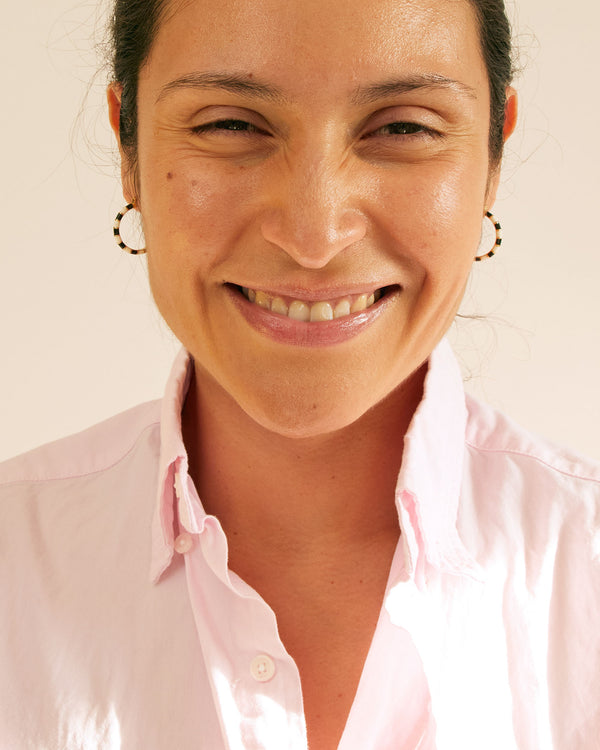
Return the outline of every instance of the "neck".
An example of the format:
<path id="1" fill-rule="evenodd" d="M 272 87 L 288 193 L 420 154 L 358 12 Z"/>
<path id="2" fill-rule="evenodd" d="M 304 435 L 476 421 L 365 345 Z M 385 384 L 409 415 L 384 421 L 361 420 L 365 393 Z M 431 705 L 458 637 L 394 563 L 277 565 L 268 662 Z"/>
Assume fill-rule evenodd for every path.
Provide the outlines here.
<path id="1" fill-rule="evenodd" d="M 398 523 L 394 494 L 396 481 L 402 458 L 403 438 L 421 397 L 426 365 L 384 400 L 351 425 L 332 433 L 299 439 L 284 437 L 263 427 L 250 418 L 210 376 L 200 370 L 195 371 L 183 412 L 183 431 L 190 462 L 190 470 L 206 512 L 218 517 L 230 541 L 237 539 L 267 540 L 272 551 L 275 545 L 282 555 L 300 546 L 305 549 L 373 540 L 380 534 L 397 533 Z"/>

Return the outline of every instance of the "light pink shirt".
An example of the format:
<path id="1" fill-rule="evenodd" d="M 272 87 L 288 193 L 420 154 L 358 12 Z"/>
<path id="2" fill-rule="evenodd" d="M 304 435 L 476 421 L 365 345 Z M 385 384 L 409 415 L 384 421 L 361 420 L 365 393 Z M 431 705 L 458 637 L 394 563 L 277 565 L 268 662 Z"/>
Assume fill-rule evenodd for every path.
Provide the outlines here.
<path id="1" fill-rule="evenodd" d="M 299 671 L 279 639 L 275 615 L 259 595 L 227 567 L 227 541 L 217 518 L 206 515 L 189 476 L 179 417 L 191 370 L 185 352 L 176 361 L 163 401 L 142 405 L 81 433 L 0 465 L 0 750 L 307 750 Z M 598 750 L 600 746 L 600 467 L 530 436 L 501 415 L 465 395 L 457 365 L 445 341 L 431 356 L 424 396 L 406 437 L 396 496 L 401 533 L 377 627 L 339 750 Z"/>

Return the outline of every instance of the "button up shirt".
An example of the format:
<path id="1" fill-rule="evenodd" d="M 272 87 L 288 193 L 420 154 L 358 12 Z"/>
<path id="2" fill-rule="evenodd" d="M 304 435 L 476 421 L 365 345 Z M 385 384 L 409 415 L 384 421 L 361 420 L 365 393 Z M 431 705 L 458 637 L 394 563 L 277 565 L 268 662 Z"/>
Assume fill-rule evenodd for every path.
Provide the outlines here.
<path id="1" fill-rule="evenodd" d="M 0 465 L 0 748 L 8 750 L 308 750 L 299 671 L 279 637 L 275 612 L 228 565 L 227 540 L 217 517 L 206 514 L 191 478 L 181 432 L 181 412 L 193 365 L 184 351 L 175 363 L 163 401 L 142 405 L 77 435 L 51 444 Z M 528 434 L 497 412 L 464 395 L 459 369 L 446 341 L 430 357 L 423 396 L 398 455 L 403 458 L 395 493 L 401 532 L 379 618 L 339 750 L 592 750 L 600 749 L 600 467 Z"/>

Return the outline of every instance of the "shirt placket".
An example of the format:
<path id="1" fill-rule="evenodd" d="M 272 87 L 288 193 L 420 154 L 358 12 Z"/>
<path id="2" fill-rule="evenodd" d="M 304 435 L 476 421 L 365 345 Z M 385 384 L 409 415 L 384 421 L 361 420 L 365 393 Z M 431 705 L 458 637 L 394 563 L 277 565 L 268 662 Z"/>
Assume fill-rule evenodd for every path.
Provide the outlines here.
<path id="1" fill-rule="evenodd" d="M 227 567 L 227 541 L 219 520 L 206 514 L 192 502 L 193 513 L 202 515 L 194 524 L 197 534 L 183 529 L 175 541 L 175 549 L 184 555 L 188 590 L 202 652 L 223 734 L 223 747 L 229 750 L 307 750 L 306 729 L 299 672 L 294 661 L 286 651 L 279 636 L 274 612 L 258 594 Z"/>

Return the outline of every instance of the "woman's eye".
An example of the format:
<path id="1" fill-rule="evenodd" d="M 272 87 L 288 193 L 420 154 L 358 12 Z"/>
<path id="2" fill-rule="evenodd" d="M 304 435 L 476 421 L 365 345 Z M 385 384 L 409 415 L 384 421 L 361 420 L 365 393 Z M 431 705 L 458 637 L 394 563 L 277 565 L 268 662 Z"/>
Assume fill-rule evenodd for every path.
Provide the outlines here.
<path id="1" fill-rule="evenodd" d="M 203 133 L 221 131 L 229 131 L 251 133 L 256 133 L 263 132 L 251 123 L 243 120 L 233 119 L 223 119 L 199 125 L 193 128 L 194 133 Z"/>
<path id="2" fill-rule="evenodd" d="M 376 159 L 419 159 L 428 158 L 437 153 L 444 142 L 445 132 L 441 130 L 437 130 L 426 124 L 417 115 L 414 119 L 400 120 L 390 120 L 395 114 L 388 114 L 385 119 L 378 117 L 364 128 L 360 146 L 363 150 L 365 157 Z"/>
<path id="3" fill-rule="evenodd" d="M 412 135 L 422 133 L 430 134 L 433 132 L 424 126 L 414 122 L 393 122 L 379 128 L 375 131 L 375 134 L 390 135 Z"/>

